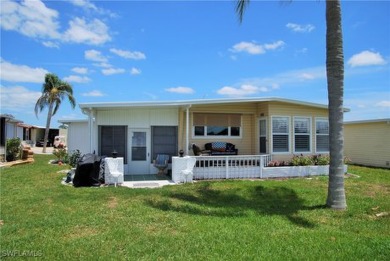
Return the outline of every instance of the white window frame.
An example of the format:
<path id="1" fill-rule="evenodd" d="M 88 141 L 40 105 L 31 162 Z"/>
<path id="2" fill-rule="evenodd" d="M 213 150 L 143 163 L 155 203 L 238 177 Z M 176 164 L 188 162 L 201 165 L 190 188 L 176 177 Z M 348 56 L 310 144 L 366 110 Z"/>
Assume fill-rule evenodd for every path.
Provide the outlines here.
<path id="1" fill-rule="evenodd" d="M 301 153 L 303 154 L 308 153 L 312 153 L 312 121 L 310 116 L 294 116 L 293 121 L 292 128 L 293 126 L 293 149 L 294 153 Z M 307 151 L 296 151 L 295 143 L 296 139 L 296 136 L 306 136 L 308 135 L 309 137 L 309 150 Z M 309 133 L 296 133 L 295 130 L 295 123 L 298 118 L 298 120 L 301 119 L 307 120 L 309 121 L 308 128 Z"/>
<path id="2" fill-rule="evenodd" d="M 318 150 L 317 147 L 318 141 L 317 137 L 320 136 L 328 136 L 328 142 L 329 140 L 329 135 L 330 137 L 329 130 L 329 119 L 325 117 L 318 117 L 316 118 L 315 119 L 315 149 L 316 153 L 329 153 L 329 150 L 325 151 L 326 150 Z M 326 134 L 318 134 L 317 131 L 317 121 L 324 121 L 328 123 L 328 133 Z M 328 146 L 329 148 L 329 145 Z"/>
<path id="3" fill-rule="evenodd" d="M 271 148 L 272 154 L 290 154 L 291 152 L 291 117 L 289 116 L 284 116 L 274 115 L 276 116 L 271 116 Z M 274 141 L 274 135 L 287 135 L 287 139 L 288 149 L 287 151 L 277 152 L 274 151 L 274 145 L 273 147 Z M 287 133 L 274 133 L 273 128 L 274 122 L 274 118 L 286 118 L 287 120 L 287 129 L 288 127 Z"/>
<path id="4" fill-rule="evenodd" d="M 243 130 L 242 126 L 239 126 L 240 134 L 239 136 L 231 136 L 231 130 L 232 126 L 226 126 L 228 129 L 228 135 L 207 135 L 207 127 L 209 126 L 192 126 L 192 138 L 195 139 L 212 139 L 219 138 L 224 139 L 222 138 L 237 139 L 241 139 L 242 137 L 242 130 Z M 195 127 L 203 127 L 204 129 L 204 135 L 195 135 Z"/>

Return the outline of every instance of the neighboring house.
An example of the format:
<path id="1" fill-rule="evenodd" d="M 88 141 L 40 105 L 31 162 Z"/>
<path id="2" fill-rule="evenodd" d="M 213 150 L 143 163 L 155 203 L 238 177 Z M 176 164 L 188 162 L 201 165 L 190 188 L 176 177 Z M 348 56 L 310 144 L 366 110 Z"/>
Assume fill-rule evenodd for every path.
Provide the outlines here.
<path id="1" fill-rule="evenodd" d="M 352 163 L 370 166 L 390 168 L 390 117 L 389 119 L 367 120 L 361 121 L 345 122 L 344 127 L 344 139 L 345 155 L 350 159 Z"/>
<path id="2" fill-rule="evenodd" d="M 1 146 L 5 146 L 6 140 L 9 139 L 18 137 L 20 140 L 32 145 L 33 146 L 39 140 L 44 138 L 45 127 L 30 125 L 23 123 L 23 121 L 14 118 L 13 116 L 5 114 L 0 114 L 0 138 Z M 51 144 L 56 136 L 60 133 L 58 128 L 50 128 L 49 133 L 49 140 Z"/>
<path id="3" fill-rule="evenodd" d="M 203 148 L 206 143 L 217 141 L 233 143 L 238 151 L 238 155 L 248 155 L 271 154 L 274 160 L 289 160 L 295 154 L 326 154 L 329 150 L 329 134 L 328 111 L 327 105 L 277 98 L 248 98 L 244 99 L 226 99 L 204 100 L 113 103 L 84 103 L 79 105 L 84 114 L 88 115 L 88 121 L 73 122 L 69 121 L 68 137 L 69 149 L 79 149 L 89 145 L 88 152 L 95 152 L 99 155 L 111 155 L 113 151 L 117 152 L 119 157 L 124 157 L 125 169 L 126 174 L 155 174 L 158 170 L 153 167 L 153 160 L 159 154 L 178 155 L 179 150 L 183 150 L 186 155 L 192 155 L 191 144 L 194 143 Z M 73 129 L 80 129 L 72 134 Z"/>
<path id="4" fill-rule="evenodd" d="M 19 137 L 22 141 L 23 137 L 23 127 L 18 126 L 24 121 L 22 121 L 14 118 L 10 115 L 5 114 L 1 114 L 0 116 L 0 120 L 1 128 L 0 126 L 1 145 L 4 146 L 6 140 L 9 139 Z"/>
<path id="5" fill-rule="evenodd" d="M 0 161 L 4 161 L 5 160 L 6 140 L 18 137 L 22 139 L 23 137 L 23 128 L 19 127 L 18 128 L 18 124 L 22 123 L 22 121 L 15 119 L 13 116 L 5 114 L 1 114 L 0 117 Z"/>
<path id="6" fill-rule="evenodd" d="M 90 143 L 88 127 L 88 120 L 60 120 L 59 122 L 63 124 L 67 125 L 66 133 L 63 129 L 61 130 L 60 128 L 60 135 L 66 136 L 66 145 L 69 152 L 70 152 L 74 151 L 78 149 L 83 154 L 89 153 L 90 151 Z"/>

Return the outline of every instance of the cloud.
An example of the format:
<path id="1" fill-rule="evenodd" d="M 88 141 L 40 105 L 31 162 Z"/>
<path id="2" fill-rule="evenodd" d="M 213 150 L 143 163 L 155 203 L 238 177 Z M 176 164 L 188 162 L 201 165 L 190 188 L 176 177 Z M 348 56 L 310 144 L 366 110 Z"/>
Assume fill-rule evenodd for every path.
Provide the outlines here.
<path id="1" fill-rule="evenodd" d="M 0 96 L 1 106 L 3 110 L 18 111 L 24 111 L 29 110 L 33 111 L 37 100 L 41 96 L 41 92 L 33 91 L 26 88 L 22 86 L 18 86 L 8 87 L 0 86 Z"/>
<path id="2" fill-rule="evenodd" d="M 91 44 L 92 45 L 100 45 L 106 43 L 112 39 L 108 33 L 108 27 L 103 22 L 98 19 L 94 19 L 89 23 L 85 20 L 81 18 L 75 18 L 69 22 L 69 29 L 65 32 L 63 36 L 65 41 L 70 42 Z"/>
<path id="3" fill-rule="evenodd" d="M 69 0 L 69 2 L 76 6 L 81 7 L 88 11 L 90 10 L 99 13 L 97 14 L 108 15 L 113 18 L 113 17 L 117 17 L 117 15 L 109 10 L 97 7 L 96 5 L 92 3 L 88 0 Z"/>
<path id="4" fill-rule="evenodd" d="M 131 75 L 136 75 L 141 74 L 141 70 L 140 70 L 137 68 L 133 67 L 133 69 L 132 67 L 130 71 Z"/>
<path id="5" fill-rule="evenodd" d="M 55 42 L 51 41 L 43 41 L 42 44 L 47 47 L 51 48 L 55 48 L 59 49 L 59 44 Z"/>
<path id="6" fill-rule="evenodd" d="M 92 21 L 88 21 L 83 18 L 76 17 L 69 21 L 69 28 L 64 32 L 60 32 L 59 14 L 56 10 L 46 7 L 45 3 L 39 0 L 25 1 L 20 2 L 2 1 L 0 11 L 1 28 L 5 30 L 14 31 L 31 38 L 43 40 L 42 44 L 47 47 L 52 48 L 58 48 L 60 42 L 81 43 L 93 45 L 98 45 L 103 44 L 111 40 L 108 27 L 105 23 L 98 19 L 93 19 Z M 93 4 L 88 1 L 73 1 L 81 4 L 88 5 L 92 8 Z"/>
<path id="7" fill-rule="evenodd" d="M 89 97 L 100 97 L 105 96 L 102 92 L 97 90 L 93 90 L 93 91 L 85 93 L 82 93 L 82 96 Z"/>
<path id="8" fill-rule="evenodd" d="M 130 51 L 122 50 L 114 48 L 111 48 L 110 51 L 111 52 L 123 58 L 128 59 L 139 60 L 146 59 L 146 57 L 144 53 L 137 51 Z"/>
<path id="9" fill-rule="evenodd" d="M 108 61 L 108 59 L 102 55 L 100 51 L 94 50 L 88 50 L 84 52 L 84 55 L 85 59 L 97 62 L 101 62 L 104 63 Z"/>
<path id="10" fill-rule="evenodd" d="M 229 86 L 225 86 L 216 91 L 217 93 L 224 96 L 231 96 L 233 97 L 238 96 L 240 97 L 253 95 L 266 92 L 271 92 L 281 88 L 283 86 L 295 86 L 298 88 L 302 87 L 304 83 L 310 83 L 314 81 L 326 79 L 326 72 L 325 67 L 315 67 L 311 68 L 307 68 L 299 70 L 288 71 L 281 73 L 268 77 L 258 77 L 243 79 L 237 83 Z"/>
<path id="11" fill-rule="evenodd" d="M 71 71 L 79 74 L 88 74 L 88 68 L 82 67 L 75 67 L 71 69 Z"/>
<path id="12" fill-rule="evenodd" d="M 278 41 L 277 41 L 273 43 L 269 44 L 265 44 L 264 47 L 267 50 L 274 50 L 284 46 L 286 44 L 282 41 L 280 40 Z"/>
<path id="13" fill-rule="evenodd" d="M 261 54 L 265 53 L 265 51 L 263 47 L 254 43 L 246 42 L 241 42 L 239 43 L 234 45 L 230 51 L 235 53 L 240 52 L 246 52 L 250 54 Z"/>
<path id="14" fill-rule="evenodd" d="M 95 11 L 99 9 L 94 4 L 87 0 L 69 0 L 69 2 L 76 6 L 82 7 L 86 9 L 88 9 L 95 10 Z"/>
<path id="15" fill-rule="evenodd" d="M 83 83 L 87 83 L 91 81 L 91 79 L 89 77 L 76 75 L 71 75 L 69 76 L 64 78 L 63 80 L 68 82 Z"/>
<path id="16" fill-rule="evenodd" d="M 383 65 L 387 63 L 380 53 L 377 52 L 377 53 L 369 51 L 366 50 L 354 55 L 348 60 L 348 64 L 352 67 L 367 66 L 379 65 Z"/>
<path id="17" fill-rule="evenodd" d="M 60 33 L 58 32 L 59 24 L 57 20 L 59 15 L 57 11 L 46 7 L 43 1 L 37 0 L 35 1 L 22 1 L 20 4 L 16 2 L 6 1 L 1 1 L 1 12 L 0 10 L 1 28 L 7 30 L 16 31 L 26 36 L 36 38 L 41 38 L 60 39 Z"/>
<path id="18" fill-rule="evenodd" d="M 0 75 L 1 80 L 5 81 L 14 82 L 23 82 L 38 83 L 42 83 L 44 82 L 45 74 L 49 73 L 46 69 L 40 68 L 32 68 L 28 66 L 24 65 L 19 65 L 13 64 L 2 59 L 1 60 L 0 68 L 1 66 Z"/>
<path id="19" fill-rule="evenodd" d="M 100 62 L 102 63 L 93 63 L 94 66 L 105 68 L 110 68 L 113 66 L 109 63 L 105 62 Z"/>
<path id="20" fill-rule="evenodd" d="M 311 24 L 302 25 L 293 23 L 289 23 L 285 25 L 287 26 L 286 27 L 292 30 L 293 32 L 306 33 L 313 31 L 315 28 L 316 27 Z"/>
<path id="21" fill-rule="evenodd" d="M 180 86 L 178 87 L 174 87 L 165 89 L 165 91 L 173 93 L 188 94 L 193 94 L 195 92 L 192 88 L 188 87 L 184 87 Z"/>
<path id="22" fill-rule="evenodd" d="M 235 97 L 240 97 L 252 95 L 262 92 L 266 92 L 268 91 L 268 87 L 261 87 L 253 85 L 248 84 L 244 84 L 238 87 L 225 86 L 218 90 L 217 93 L 221 95 Z"/>
<path id="23" fill-rule="evenodd" d="M 102 69 L 102 73 L 105 75 L 107 75 L 120 74 L 125 72 L 125 69 L 119 68 L 108 68 L 106 69 Z"/>
<path id="24" fill-rule="evenodd" d="M 375 104 L 376 107 L 390 108 L 390 101 L 388 101 L 384 100 L 386 101 L 381 101 Z"/>
<path id="25" fill-rule="evenodd" d="M 383 91 L 376 92 L 368 90 L 367 92 L 357 92 L 351 93 L 344 98 L 344 106 L 351 109 L 351 111 L 345 114 L 345 121 L 356 120 L 370 119 L 381 118 L 389 118 L 390 100 L 389 92 Z"/>
<path id="26" fill-rule="evenodd" d="M 260 45 L 252 42 L 244 42 L 244 41 L 234 45 L 231 49 L 229 49 L 231 52 L 236 53 L 245 52 L 249 54 L 255 55 L 262 54 L 266 53 L 267 50 L 275 50 L 284 46 L 286 44 L 282 41 L 280 40 L 273 43 Z"/>

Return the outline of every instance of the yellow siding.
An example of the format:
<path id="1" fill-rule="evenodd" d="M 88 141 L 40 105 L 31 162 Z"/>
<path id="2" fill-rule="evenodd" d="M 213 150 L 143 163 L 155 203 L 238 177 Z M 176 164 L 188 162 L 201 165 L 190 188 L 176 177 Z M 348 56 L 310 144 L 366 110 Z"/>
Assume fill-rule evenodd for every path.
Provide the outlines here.
<path id="1" fill-rule="evenodd" d="M 294 146 L 293 142 L 294 138 L 294 128 L 293 130 L 294 117 L 307 117 L 311 119 L 311 136 L 312 146 L 310 154 L 316 154 L 316 143 L 315 122 L 316 118 L 328 118 L 328 110 L 324 108 L 318 108 L 300 105 L 295 104 L 291 104 L 279 102 L 269 102 L 269 115 L 270 115 L 268 123 L 268 134 L 271 135 L 272 133 L 272 127 L 271 123 L 272 121 L 272 116 L 286 116 L 290 117 L 290 154 L 279 154 L 272 156 L 276 160 L 290 160 L 294 152 Z M 271 150 L 269 141 L 268 148 L 270 152 Z M 268 140 L 270 141 L 271 137 L 269 136 Z"/>
<path id="2" fill-rule="evenodd" d="M 312 129 L 312 154 L 316 153 L 315 150 L 315 118 L 328 118 L 328 113 L 327 109 L 313 107 L 279 102 L 260 102 L 258 103 L 230 104 L 208 105 L 195 105 L 190 108 L 190 119 L 189 123 L 190 127 L 189 135 L 190 133 L 189 144 L 195 143 L 203 149 L 205 143 L 216 141 L 225 141 L 236 145 L 240 155 L 255 154 L 259 154 L 259 119 L 264 118 L 267 120 L 267 152 L 271 153 L 271 136 L 272 131 L 271 126 L 272 116 L 286 116 L 290 117 L 290 146 L 291 150 L 290 153 L 273 155 L 276 160 L 290 160 L 293 154 L 293 122 L 294 116 L 301 116 L 310 117 Z M 225 138 L 221 137 L 207 138 L 194 138 L 192 135 L 192 116 L 194 112 L 221 113 L 238 113 L 242 114 L 242 126 L 241 130 L 242 138 Z M 185 149 L 186 129 L 186 111 L 182 109 L 179 113 L 179 148 Z"/>
<path id="3" fill-rule="evenodd" d="M 353 163 L 371 166 L 383 167 L 390 168 L 390 124 L 385 121 L 380 122 L 367 122 L 344 124 L 344 130 L 345 154 Z"/>
<path id="4" fill-rule="evenodd" d="M 255 138 L 256 132 L 255 115 L 257 112 L 257 107 L 256 103 L 247 103 L 243 104 L 229 104 L 194 106 L 190 108 L 190 119 L 189 142 L 190 144 L 194 143 L 204 150 L 204 144 L 215 141 L 220 141 L 229 142 L 235 145 L 238 150 L 240 155 L 251 155 L 256 154 L 256 147 Z M 226 138 L 222 137 L 206 138 L 194 138 L 192 131 L 192 118 L 194 112 L 221 113 L 235 113 L 242 114 L 241 123 L 241 138 L 230 137 Z M 185 145 L 186 131 L 186 113 L 185 110 L 179 113 L 179 147 L 184 149 Z"/>

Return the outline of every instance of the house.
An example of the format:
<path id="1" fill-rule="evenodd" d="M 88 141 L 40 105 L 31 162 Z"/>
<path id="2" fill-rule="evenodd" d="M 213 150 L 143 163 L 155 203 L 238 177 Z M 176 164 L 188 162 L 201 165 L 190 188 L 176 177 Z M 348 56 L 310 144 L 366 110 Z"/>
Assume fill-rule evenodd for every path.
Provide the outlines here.
<path id="1" fill-rule="evenodd" d="M 350 159 L 352 163 L 361 165 L 390 168 L 390 118 L 386 119 L 370 120 L 344 122 L 344 151 L 346 156 Z"/>
<path id="2" fill-rule="evenodd" d="M 17 126 L 23 121 L 15 119 L 12 115 L 5 114 L 1 114 L 0 117 L 0 161 L 5 161 L 6 140 L 18 137 L 22 139 L 23 135 L 23 128 Z"/>
<path id="3" fill-rule="evenodd" d="M 89 145 L 88 152 L 95 152 L 100 155 L 110 155 L 115 151 L 119 157 L 124 157 L 125 174 L 155 174 L 157 170 L 152 163 L 158 154 L 168 154 L 175 157 L 181 149 L 187 155 L 192 155 L 191 144 L 195 143 L 202 148 L 206 143 L 215 142 L 227 142 L 235 145 L 239 155 L 248 155 L 271 154 L 274 160 L 288 160 L 295 154 L 318 154 L 329 153 L 329 134 L 328 111 L 327 105 L 277 98 L 245 98 L 243 99 L 213 99 L 178 101 L 132 102 L 100 103 L 84 103 L 80 104 L 81 111 L 88 116 L 88 121 L 72 122 L 68 121 L 69 127 L 68 145 L 69 149 L 76 149 L 78 144 L 84 148 Z M 75 134 L 71 135 L 74 128 Z"/>
<path id="4" fill-rule="evenodd" d="M 66 145 L 69 152 L 73 151 L 78 150 L 83 154 L 90 153 L 90 142 L 88 128 L 88 120 L 84 119 L 79 120 L 75 119 L 71 120 L 59 120 L 59 122 L 67 126 L 66 132 L 62 129 L 60 129 L 60 135 L 67 136 L 66 141 L 67 139 Z"/>
<path id="5" fill-rule="evenodd" d="M 16 119 L 11 115 L 5 114 L 0 114 L 0 138 L 1 146 L 5 146 L 6 140 L 13 138 L 18 138 L 23 141 L 33 146 L 38 141 L 44 138 L 45 127 L 43 127 L 26 124 L 23 121 Z M 52 144 L 55 136 L 57 136 L 59 132 L 59 128 L 49 128 L 49 143 Z"/>

